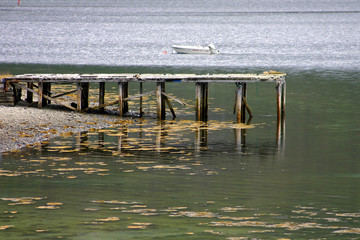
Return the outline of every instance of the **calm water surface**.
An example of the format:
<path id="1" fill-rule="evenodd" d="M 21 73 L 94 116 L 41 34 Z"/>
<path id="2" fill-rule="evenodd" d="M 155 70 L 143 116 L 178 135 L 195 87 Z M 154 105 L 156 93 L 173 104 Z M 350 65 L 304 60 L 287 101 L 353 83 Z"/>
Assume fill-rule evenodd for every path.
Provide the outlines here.
<path id="1" fill-rule="evenodd" d="M 360 101 L 359 50 L 359 1 L 295 1 L 284 3 L 277 1 L 265 1 L 258 3 L 230 1 L 226 4 L 216 1 L 128 1 L 28 1 L 16 8 L 16 1 L 4 1 L 0 3 L 1 38 L 0 59 L 0 71 L 14 74 L 29 73 L 96 73 L 145 72 L 176 73 L 261 72 L 271 69 L 287 72 L 287 98 L 285 128 L 279 133 L 277 129 L 274 85 L 262 83 L 248 84 L 248 101 L 255 115 L 249 126 L 234 125 L 233 109 L 235 86 L 228 84 L 210 84 L 210 100 L 209 123 L 201 124 L 195 122 L 193 110 L 174 103 L 178 117 L 176 121 L 168 120 L 161 124 L 150 116 L 153 111 L 153 102 L 150 98 L 143 108 L 148 115 L 144 120 L 109 117 L 115 124 L 114 128 L 66 135 L 42 144 L 0 155 L 0 237 L 6 239 L 279 239 L 360 239 L 360 165 L 358 160 L 360 152 L 360 114 L 358 105 Z M 216 56 L 193 56 L 171 54 L 170 44 L 199 44 L 213 42 L 222 52 Z M 166 85 L 166 91 L 191 103 L 194 99 L 194 85 L 174 83 Z M 130 85 L 131 94 L 138 92 L 138 85 Z M 117 89 L 109 85 L 109 93 L 116 94 Z M 154 85 L 145 84 L 146 90 L 153 91 Z M 137 112 L 138 106 L 135 101 L 130 108 Z"/>

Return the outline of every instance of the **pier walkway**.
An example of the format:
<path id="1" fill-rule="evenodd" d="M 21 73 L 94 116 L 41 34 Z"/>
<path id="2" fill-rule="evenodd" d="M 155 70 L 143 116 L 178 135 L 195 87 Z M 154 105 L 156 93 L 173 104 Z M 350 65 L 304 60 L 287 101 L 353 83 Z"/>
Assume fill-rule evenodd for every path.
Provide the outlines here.
<path id="1" fill-rule="evenodd" d="M 195 83 L 195 112 L 196 120 L 201 121 L 208 121 L 208 98 L 209 100 L 208 85 L 211 83 L 233 83 L 236 87 L 236 97 L 235 110 L 237 123 L 244 123 L 246 118 L 246 111 L 251 119 L 252 113 L 247 101 L 247 92 L 246 88 L 248 83 L 262 82 L 276 83 L 277 113 L 278 120 L 284 119 L 285 110 L 286 86 L 285 82 L 286 74 L 272 71 L 261 74 L 208 74 L 204 75 L 188 74 L 81 74 L 31 74 L 17 75 L 4 78 L 2 81 L 3 92 L 7 92 L 7 86 L 12 86 L 13 89 L 14 105 L 19 95 L 16 91 L 20 89 L 27 91 L 27 96 L 26 100 L 29 104 L 33 102 L 33 94 L 38 95 L 38 107 L 40 108 L 52 102 L 62 105 L 72 110 L 81 112 L 93 109 L 102 109 L 107 106 L 118 104 L 119 108 L 119 115 L 124 116 L 129 110 L 128 101 L 136 99 L 140 99 L 140 115 L 142 112 L 142 105 L 143 97 L 148 95 L 155 94 L 157 103 L 157 120 L 165 120 L 165 106 L 167 104 L 174 118 L 176 117 L 174 110 L 171 105 L 170 100 L 178 102 L 184 105 L 187 104 L 165 92 L 165 84 L 173 82 L 191 83 Z M 105 103 L 105 83 L 117 83 L 119 88 L 118 99 L 111 102 Z M 89 83 L 99 83 L 99 104 L 94 107 L 89 107 Z M 76 84 L 76 89 L 71 91 L 55 95 L 51 90 L 51 84 Z M 58 97 L 77 92 L 77 103 L 70 105 Z M 140 94 L 129 96 L 128 84 L 132 82 L 139 83 L 140 87 Z M 154 91 L 143 93 L 143 88 L 142 84 L 146 82 L 152 82 L 156 84 Z"/>

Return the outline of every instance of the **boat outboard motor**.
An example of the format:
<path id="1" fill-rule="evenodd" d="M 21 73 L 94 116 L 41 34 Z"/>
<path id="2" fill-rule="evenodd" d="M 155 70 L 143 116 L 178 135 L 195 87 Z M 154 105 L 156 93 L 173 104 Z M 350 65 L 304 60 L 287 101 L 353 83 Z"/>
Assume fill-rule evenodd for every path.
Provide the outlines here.
<path id="1" fill-rule="evenodd" d="M 212 43 L 208 45 L 209 49 L 212 54 L 215 53 L 219 53 L 218 49 L 217 51 L 216 49 L 214 45 L 214 43 L 213 45 Z"/>

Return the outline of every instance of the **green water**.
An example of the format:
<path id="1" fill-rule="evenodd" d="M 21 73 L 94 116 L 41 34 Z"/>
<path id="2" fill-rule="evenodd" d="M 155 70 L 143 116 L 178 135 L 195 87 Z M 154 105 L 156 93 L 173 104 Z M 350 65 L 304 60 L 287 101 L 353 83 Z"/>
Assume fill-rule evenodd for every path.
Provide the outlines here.
<path id="1" fill-rule="evenodd" d="M 112 129 L 87 132 L 56 138 L 47 143 L 27 148 L 17 152 L 3 153 L 0 158 L 0 239 L 282 239 L 359 239 L 360 201 L 360 126 L 359 121 L 360 83 L 359 73 L 350 71 L 322 71 L 283 69 L 287 74 L 287 90 L 285 128 L 280 134 L 277 129 L 274 85 L 266 83 L 248 84 L 248 102 L 254 114 L 250 127 L 233 125 L 235 117 L 232 113 L 235 87 L 230 84 L 210 84 L 210 100 L 209 123 L 204 125 L 194 122 L 193 110 L 174 104 L 179 117 L 174 121 L 168 120 L 160 124 L 150 117 L 143 119 L 123 119 Z M 127 69 L 106 67 L 33 65 L 7 65 L 12 73 L 39 72 L 154 72 L 162 71 L 185 72 L 190 70 L 199 73 L 207 69 L 145 69 L 134 67 Z M 184 99 L 193 100 L 195 91 L 193 84 L 166 84 L 166 91 Z M 131 86 L 131 91 L 135 93 L 137 86 Z M 145 86 L 150 90 L 154 86 L 150 84 Z M 260 68 L 252 72 L 262 72 Z M 224 69 L 229 72 L 235 69 Z"/>

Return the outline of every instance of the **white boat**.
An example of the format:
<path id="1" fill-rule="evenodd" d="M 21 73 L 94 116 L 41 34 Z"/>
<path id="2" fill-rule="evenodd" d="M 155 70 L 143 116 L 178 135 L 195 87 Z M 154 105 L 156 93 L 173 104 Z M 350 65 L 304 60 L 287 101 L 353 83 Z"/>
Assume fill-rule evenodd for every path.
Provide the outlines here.
<path id="1" fill-rule="evenodd" d="M 175 53 L 184 54 L 215 54 L 219 53 L 219 49 L 218 51 L 213 44 L 209 44 L 208 46 L 196 46 L 178 45 L 172 45 L 172 48 L 177 52 Z"/>

